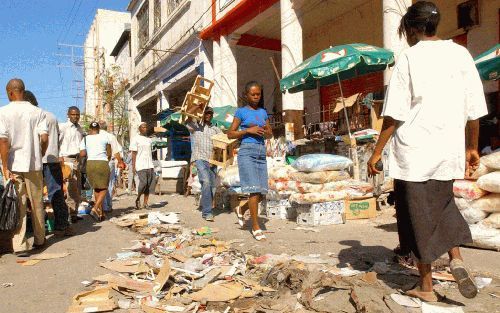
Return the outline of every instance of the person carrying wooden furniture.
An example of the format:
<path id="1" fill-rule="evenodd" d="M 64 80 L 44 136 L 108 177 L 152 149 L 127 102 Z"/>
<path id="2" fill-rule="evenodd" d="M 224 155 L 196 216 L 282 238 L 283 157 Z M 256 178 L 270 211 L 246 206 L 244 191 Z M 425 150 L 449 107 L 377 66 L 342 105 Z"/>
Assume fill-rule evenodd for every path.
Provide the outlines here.
<path id="1" fill-rule="evenodd" d="M 223 132 L 220 129 L 211 123 L 214 113 L 213 108 L 207 107 L 204 112 L 203 121 L 194 121 L 188 118 L 186 125 L 191 135 L 192 151 L 191 162 L 195 164 L 201 186 L 201 200 L 200 204 L 203 218 L 207 221 L 213 221 L 214 219 L 212 211 L 213 202 L 216 186 L 216 166 L 210 164 L 209 161 L 212 155 L 213 145 L 212 136 Z"/>

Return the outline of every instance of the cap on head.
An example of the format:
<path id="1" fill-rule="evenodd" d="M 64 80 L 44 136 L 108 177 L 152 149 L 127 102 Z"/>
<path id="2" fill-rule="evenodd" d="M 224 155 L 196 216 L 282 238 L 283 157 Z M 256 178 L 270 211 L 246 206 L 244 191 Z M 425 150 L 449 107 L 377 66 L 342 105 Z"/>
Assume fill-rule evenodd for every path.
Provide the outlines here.
<path id="1" fill-rule="evenodd" d="M 100 128 L 99 123 L 94 121 L 90 123 L 89 127 L 90 129 L 99 130 Z"/>

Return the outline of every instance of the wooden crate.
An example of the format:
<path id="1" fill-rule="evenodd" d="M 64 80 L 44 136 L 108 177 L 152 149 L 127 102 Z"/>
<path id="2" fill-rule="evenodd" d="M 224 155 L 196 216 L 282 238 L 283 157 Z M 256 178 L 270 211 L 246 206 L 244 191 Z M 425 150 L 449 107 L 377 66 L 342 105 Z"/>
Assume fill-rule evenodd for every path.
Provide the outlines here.
<path id="1" fill-rule="evenodd" d="M 239 142 L 235 139 L 229 139 L 226 134 L 219 134 L 212 136 L 213 150 L 211 158 L 208 163 L 221 167 L 226 167 L 232 164 L 234 159 L 234 150 Z"/>

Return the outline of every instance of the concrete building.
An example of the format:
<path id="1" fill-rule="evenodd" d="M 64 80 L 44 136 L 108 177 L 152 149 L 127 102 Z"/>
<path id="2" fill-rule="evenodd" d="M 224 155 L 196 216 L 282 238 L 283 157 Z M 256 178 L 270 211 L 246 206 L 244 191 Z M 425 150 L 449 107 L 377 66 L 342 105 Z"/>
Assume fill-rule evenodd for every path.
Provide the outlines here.
<path id="1" fill-rule="evenodd" d="M 114 71 L 115 79 L 113 88 L 115 92 L 115 97 L 113 105 L 115 106 L 114 112 L 117 116 L 112 116 L 113 131 L 122 141 L 122 143 L 128 143 L 131 135 L 132 136 L 138 133 L 138 125 L 140 120 L 140 116 L 134 106 L 130 105 L 130 101 L 129 86 L 130 88 L 129 77 L 132 69 L 131 52 L 131 25 L 127 22 L 119 38 L 110 54 L 114 59 Z"/>
<path id="2" fill-rule="evenodd" d="M 98 9 L 88 32 L 84 45 L 84 73 L 85 95 L 85 114 L 91 116 L 96 119 L 109 119 L 112 112 L 110 104 L 106 102 L 107 96 L 105 93 L 110 90 L 109 85 L 113 82 L 108 82 L 106 78 L 109 71 L 116 71 L 116 68 L 112 68 L 115 63 L 115 58 L 111 54 L 115 46 L 122 34 L 127 24 L 130 25 L 130 14 L 127 12 L 121 12 Z"/>
<path id="3" fill-rule="evenodd" d="M 235 105 L 246 81 L 251 80 L 259 80 L 264 86 L 266 107 L 269 113 L 276 112 L 275 118 L 279 120 L 282 111 L 284 120 L 295 124 L 295 135 L 300 137 L 302 122 L 311 123 L 323 121 L 322 109 L 339 96 L 336 85 L 322 87 L 315 90 L 301 93 L 280 95 L 275 70 L 283 77 L 304 60 L 322 50 L 335 45 L 360 42 L 387 48 L 393 50 L 397 56 L 407 45 L 397 35 L 397 29 L 401 16 L 412 3 L 412 0 L 353 0 L 349 1 L 301 0 L 213 0 L 212 5 L 212 23 L 199 34 L 202 40 L 213 42 L 213 64 L 215 80 L 219 82 L 214 93 L 214 102 Z M 458 6 L 463 6 L 464 0 L 434 0 L 441 10 L 442 20 L 438 35 L 442 38 L 455 40 L 466 45 L 474 56 L 494 45 L 498 42 L 498 1 L 477 1 L 477 15 L 479 19 L 476 24 L 463 28 L 459 27 Z M 377 74 L 350 81 L 347 95 L 362 91 L 382 91 L 384 87 L 384 74 Z M 485 92 L 498 91 L 498 84 L 485 82 Z M 387 70 L 385 82 L 391 74 Z M 304 108 L 307 113 L 304 118 Z"/>
<path id="4" fill-rule="evenodd" d="M 126 10 L 131 11 L 132 21 L 131 49 L 132 53 L 132 73 L 130 77 L 130 93 L 132 102 L 140 114 L 142 121 L 146 121 L 152 126 L 156 126 L 155 113 L 168 108 L 174 109 L 182 104 L 186 92 L 191 88 L 197 74 L 209 77 L 213 76 L 210 60 L 211 47 L 207 47 L 198 39 L 197 32 L 210 23 L 210 0 L 131 0 Z"/>

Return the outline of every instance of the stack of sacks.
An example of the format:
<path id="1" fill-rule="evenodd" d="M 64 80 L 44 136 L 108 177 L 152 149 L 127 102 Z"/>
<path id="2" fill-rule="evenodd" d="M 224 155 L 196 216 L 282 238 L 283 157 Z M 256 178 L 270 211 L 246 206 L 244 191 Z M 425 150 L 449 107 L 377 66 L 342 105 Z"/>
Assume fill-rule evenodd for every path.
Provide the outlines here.
<path id="1" fill-rule="evenodd" d="M 372 185 L 366 182 L 352 180 L 345 170 L 352 165 L 352 161 L 345 157 L 336 155 L 324 154 L 311 154 L 299 157 L 293 165 L 297 172 L 290 175 L 291 180 L 285 185 L 278 183 L 272 187 L 279 192 L 283 189 L 287 189 L 293 192 L 289 201 L 300 204 L 309 204 L 349 199 L 363 198 L 370 197 L 373 190 Z"/>
<path id="2" fill-rule="evenodd" d="M 296 170 L 289 165 L 283 164 L 272 164 L 270 167 L 270 162 L 268 162 L 269 191 L 266 197 L 266 202 L 261 207 L 261 212 L 265 211 L 268 218 L 277 219 L 296 219 L 296 211 L 292 206 L 289 200 L 292 191 L 286 188 L 280 188 L 279 190 L 275 188 L 277 184 L 282 185 L 288 184 L 290 177 Z"/>
<path id="3" fill-rule="evenodd" d="M 345 222 L 345 209 L 344 200 L 369 196 L 372 191 L 372 187 L 369 183 L 352 180 L 346 170 L 352 165 L 352 161 L 346 157 L 327 154 L 311 154 L 300 157 L 292 164 L 296 171 L 289 174 L 286 179 L 270 181 L 270 189 L 280 192 L 287 192 L 292 193 L 289 200 L 293 205 L 297 212 L 296 223 L 310 226 L 340 224 Z"/>
<path id="4" fill-rule="evenodd" d="M 462 214 L 470 227 L 474 243 L 474 246 L 491 249 L 500 250 L 500 151 L 481 158 L 481 165 L 471 177 L 478 180 L 459 180 L 455 181 L 454 186 L 455 201 Z"/>

